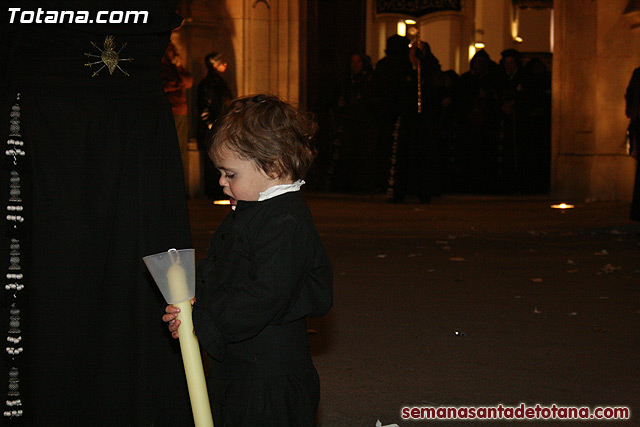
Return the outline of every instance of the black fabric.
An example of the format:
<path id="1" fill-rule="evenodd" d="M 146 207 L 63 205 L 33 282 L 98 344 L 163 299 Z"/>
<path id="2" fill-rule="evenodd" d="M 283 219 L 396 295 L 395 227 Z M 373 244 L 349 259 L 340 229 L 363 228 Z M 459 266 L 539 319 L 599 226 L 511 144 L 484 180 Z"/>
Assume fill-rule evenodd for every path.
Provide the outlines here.
<path id="1" fill-rule="evenodd" d="M 634 70 L 625 93 L 625 112 L 630 121 L 628 129 L 630 142 L 630 152 L 635 150 L 636 154 L 638 153 L 638 139 L 640 135 L 640 67 Z M 634 187 L 630 215 L 630 219 L 640 222 L 640 168 L 636 163 L 636 170 L 634 182 Z"/>
<path id="2" fill-rule="evenodd" d="M 632 201 L 630 215 L 630 219 L 637 221 L 640 221 L 640 168 L 636 163 L 636 171 L 635 175 L 633 196 Z"/>
<path id="3" fill-rule="evenodd" d="M 634 183 L 634 187 L 630 212 L 630 219 L 637 221 L 640 221 L 640 167 L 637 166 L 637 160 L 636 163 L 636 169 Z M 634 149 L 637 154 L 638 150 L 638 143 L 640 136 L 640 116 L 632 118 L 628 127 L 629 143 L 629 150 L 630 154 Z"/>
<path id="4" fill-rule="evenodd" d="M 317 409 L 320 398 L 320 385 L 318 375 L 314 368 L 302 373 L 265 378 L 226 380 L 209 379 L 208 387 L 212 405 L 215 427 L 314 427 L 314 415 Z"/>
<path id="5" fill-rule="evenodd" d="M 170 107 L 163 94 L 159 76 L 160 60 L 176 22 L 173 2 L 146 3 L 159 25 L 112 28 L 118 48 L 127 43 L 120 56 L 136 59 L 120 64 L 131 76 L 116 70 L 112 76 L 105 68 L 97 77 L 90 77 L 97 68 L 85 67 L 85 52 L 92 52 L 91 40 L 101 47 L 107 34 L 91 27 L 25 26 L 2 37 L 2 52 L 14 52 L 7 58 L 10 78 L 2 82 L 2 135 L 8 135 L 9 109 L 17 93 L 21 93 L 22 133 L 28 158 L 25 174 L 28 255 L 26 260 L 23 329 L 24 358 L 20 384 L 24 406 L 23 426 L 152 426 L 193 424 L 178 343 L 171 339 L 161 319 L 165 303 L 142 262 L 142 256 L 191 245 L 180 154 Z M 6 394 L 9 359 L 3 351 L 0 394 Z M 5 236 L 0 242 L 2 264 L 6 271 L 9 244 Z M 6 299 L 0 314 L 0 333 L 7 330 L 8 310 Z M 8 171 L 2 173 L 3 198 L 8 194 Z M 44 60 L 57 54 L 62 55 L 48 67 L 41 67 Z M 114 10 L 113 3 L 96 5 L 106 10 Z"/>
<path id="6" fill-rule="evenodd" d="M 640 221 L 640 168 L 636 165 L 636 169 L 630 214 L 630 219 L 637 221 Z M 629 154 L 634 150 L 638 153 L 638 143 L 640 136 L 640 117 L 634 117 L 630 122 L 628 127 L 629 145 Z"/>
<path id="7" fill-rule="evenodd" d="M 277 383 L 289 388 L 287 377 L 307 378 L 300 383 L 303 391 L 283 390 L 268 398 L 272 402 L 258 407 L 250 405 L 252 413 L 248 417 L 255 420 L 262 419 L 264 424 L 244 423 L 236 420 L 227 424 L 226 418 L 214 420 L 216 425 L 260 425 L 301 426 L 310 424 L 293 422 L 282 424 L 288 417 L 304 408 L 305 418 L 312 421 L 316 404 L 308 404 L 316 399 L 316 384 L 309 379 L 315 371 L 310 357 L 304 317 L 324 315 L 332 305 L 332 268 L 312 221 L 310 212 L 300 192 L 290 192 L 259 203 L 239 201 L 236 210 L 228 215 L 213 236 L 208 256 L 199 266 L 193 315 L 196 334 L 210 357 L 210 384 L 226 382 L 228 388 L 249 387 L 242 395 L 260 395 L 254 399 L 267 399 L 263 394 L 264 390 L 252 389 L 248 384 L 272 390 Z M 220 386 L 216 386 L 212 404 L 240 408 L 241 403 L 229 396 L 219 401 Z"/>
<path id="8" fill-rule="evenodd" d="M 14 89 L 36 91 L 41 94 L 48 94 L 68 98 L 110 98 L 121 99 L 144 98 L 156 95 L 158 85 L 162 85 L 157 55 L 163 53 L 166 48 L 169 34 L 121 35 L 105 34 L 74 30 L 61 26 L 36 26 L 26 27 L 21 31 L 8 33 L 4 41 L 11 47 L 10 65 L 7 70 L 9 77 L 5 84 Z M 114 51 L 120 52 L 117 66 L 112 75 L 100 58 L 85 55 L 101 55 L 101 50 L 105 50 L 106 39 L 107 35 L 113 35 Z"/>
<path id="9" fill-rule="evenodd" d="M 198 124 L 198 139 L 203 142 L 208 130 L 212 127 L 218 118 L 225 110 L 233 98 L 232 92 L 223 76 L 213 68 L 197 86 L 197 106 L 200 117 Z"/>

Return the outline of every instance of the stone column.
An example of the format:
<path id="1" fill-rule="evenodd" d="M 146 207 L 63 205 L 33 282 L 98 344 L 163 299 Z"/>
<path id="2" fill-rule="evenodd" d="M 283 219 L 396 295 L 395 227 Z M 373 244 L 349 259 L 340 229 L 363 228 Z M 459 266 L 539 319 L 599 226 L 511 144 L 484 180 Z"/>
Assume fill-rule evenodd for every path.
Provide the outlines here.
<path id="1" fill-rule="evenodd" d="M 552 159 L 552 194 L 559 198 L 597 200 L 631 200 L 636 162 L 625 153 L 625 133 L 628 122 L 624 112 L 624 93 L 634 68 L 640 66 L 640 37 L 631 31 L 631 24 L 624 14 L 628 0 L 554 0 L 554 11 L 553 102 Z"/>
<path id="2" fill-rule="evenodd" d="M 260 93 L 266 92 L 276 94 L 287 100 L 297 102 L 299 98 L 300 50 L 300 13 L 298 0 L 250 0 L 245 2 L 244 19 L 238 23 L 238 34 L 242 39 L 242 72 L 239 76 L 239 89 L 243 94 Z"/>

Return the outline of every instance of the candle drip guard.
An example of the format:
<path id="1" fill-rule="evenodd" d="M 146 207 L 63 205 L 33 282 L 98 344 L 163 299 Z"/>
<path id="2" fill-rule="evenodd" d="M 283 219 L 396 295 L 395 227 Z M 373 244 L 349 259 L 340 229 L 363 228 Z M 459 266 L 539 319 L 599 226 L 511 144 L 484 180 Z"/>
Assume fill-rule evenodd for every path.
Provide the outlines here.
<path id="1" fill-rule="evenodd" d="M 189 249 L 176 250 L 175 248 L 164 252 L 144 257 L 143 260 L 166 301 L 181 309 L 176 319 L 180 321 L 179 334 L 180 345 L 194 419 L 195 427 L 214 427 L 204 374 L 200 350 L 197 338 L 193 333 L 193 325 L 191 300 L 195 295 L 195 249 Z"/>

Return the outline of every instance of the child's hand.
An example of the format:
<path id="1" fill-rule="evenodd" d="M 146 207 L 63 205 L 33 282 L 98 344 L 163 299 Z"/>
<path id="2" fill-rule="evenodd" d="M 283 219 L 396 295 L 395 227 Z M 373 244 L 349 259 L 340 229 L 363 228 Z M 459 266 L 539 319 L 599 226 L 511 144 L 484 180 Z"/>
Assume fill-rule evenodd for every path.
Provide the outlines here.
<path id="1" fill-rule="evenodd" d="M 180 309 L 172 305 L 167 305 L 165 309 L 166 314 L 161 318 L 164 322 L 168 323 L 168 327 L 170 331 L 173 338 L 176 339 L 178 338 L 178 330 L 180 323 L 180 321 L 176 319 Z"/>
<path id="2" fill-rule="evenodd" d="M 168 323 L 168 327 L 170 331 L 173 338 L 175 339 L 179 338 L 178 329 L 181 323 L 180 320 L 177 320 L 178 313 L 181 312 L 179 308 L 172 305 L 167 305 L 165 309 L 166 314 L 161 319 L 166 323 Z M 191 305 L 193 305 L 195 301 L 194 297 L 191 301 Z"/>

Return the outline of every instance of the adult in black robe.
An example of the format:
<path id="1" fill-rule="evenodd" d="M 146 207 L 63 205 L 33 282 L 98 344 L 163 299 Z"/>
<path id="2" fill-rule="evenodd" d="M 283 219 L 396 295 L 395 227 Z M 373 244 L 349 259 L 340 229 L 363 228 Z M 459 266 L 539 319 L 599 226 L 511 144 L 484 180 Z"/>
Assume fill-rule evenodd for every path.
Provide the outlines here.
<path id="1" fill-rule="evenodd" d="M 416 195 L 422 203 L 428 203 L 436 192 L 437 160 L 437 151 L 435 110 L 439 100 L 436 87 L 441 74 L 441 69 L 438 59 L 432 54 L 428 43 L 422 43 L 420 48 L 414 45 L 410 50 L 408 38 L 396 35 L 387 38 L 386 56 L 377 63 L 373 75 L 373 84 L 374 92 L 379 101 L 378 115 L 381 145 L 388 147 L 388 156 L 390 160 L 388 180 L 389 185 L 387 193 L 391 197 L 390 201 L 396 203 L 403 202 L 408 194 Z M 421 63 L 421 112 L 418 112 L 418 76 L 414 64 Z"/>
<path id="2" fill-rule="evenodd" d="M 170 106 L 163 93 L 159 65 L 173 28 L 180 24 L 173 1 L 146 1 L 133 2 L 47 2 L 48 10 L 88 10 L 94 18 L 98 10 L 148 10 L 147 24 L 11 24 L 2 28 L 0 46 L 3 62 L 1 79 L 2 131 L 6 139 L 23 141 L 19 151 L 6 151 L 2 181 L 3 196 L 14 210 L 0 244 L 3 271 L 13 275 L 3 283 L 0 330 L 10 335 L 12 352 L 3 352 L 0 379 L 3 425 L 14 423 L 29 426 L 141 426 L 190 425 L 191 417 L 179 348 L 160 320 L 165 303 L 142 262 L 142 256 L 191 245 L 180 153 Z M 111 50 L 120 56 L 111 71 L 103 61 L 102 52 Z M 37 5 L 21 2 L 21 10 L 37 10 Z M 14 112 L 10 129 L 10 111 Z"/>

